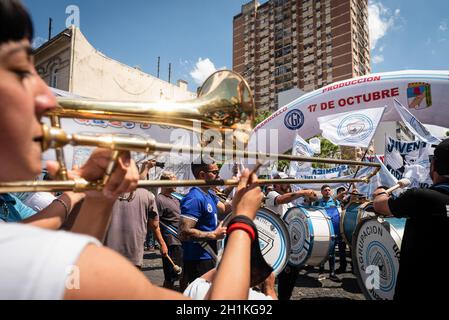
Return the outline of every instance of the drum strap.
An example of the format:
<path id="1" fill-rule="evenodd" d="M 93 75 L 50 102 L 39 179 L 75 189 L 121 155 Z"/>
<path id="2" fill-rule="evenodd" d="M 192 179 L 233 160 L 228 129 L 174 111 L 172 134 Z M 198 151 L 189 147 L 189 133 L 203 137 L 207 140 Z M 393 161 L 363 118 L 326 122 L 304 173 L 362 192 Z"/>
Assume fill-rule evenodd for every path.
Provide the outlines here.
<path id="1" fill-rule="evenodd" d="M 210 244 L 204 241 L 202 242 L 198 242 L 203 249 L 209 253 L 209 254 L 216 263 L 217 259 L 217 255 L 215 251 L 211 246 Z M 172 235 L 177 239 L 181 241 L 179 238 L 177 229 L 175 227 L 169 226 L 164 223 L 161 221 L 159 221 L 161 227 L 163 227 L 166 231 Z"/>

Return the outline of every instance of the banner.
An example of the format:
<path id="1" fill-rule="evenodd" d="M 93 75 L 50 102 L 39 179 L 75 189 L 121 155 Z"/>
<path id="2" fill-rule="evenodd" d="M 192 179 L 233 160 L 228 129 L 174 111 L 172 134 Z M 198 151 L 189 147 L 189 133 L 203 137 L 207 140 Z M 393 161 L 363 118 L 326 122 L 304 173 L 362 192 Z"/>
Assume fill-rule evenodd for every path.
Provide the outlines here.
<path id="1" fill-rule="evenodd" d="M 344 175 L 349 168 L 348 165 L 341 165 L 331 168 L 314 168 L 310 167 L 301 169 L 296 172 L 296 179 L 316 179 L 314 180 L 323 179 L 328 179 L 339 178 Z"/>
<path id="2" fill-rule="evenodd" d="M 402 121 L 409 130 L 414 134 L 416 139 L 427 142 L 428 143 L 432 143 L 437 144 L 441 142 L 441 140 L 433 136 L 426 127 L 424 127 L 422 123 L 409 112 L 398 100 L 394 99 L 394 106 L 401 117 Z"/>
<path id="3" fill-rule="evenodd" d="M 393 105 L 395 99 L 401 102 L 408 110 L 412 114 L 423 123 L 441 126 L 449 128 L 449 109 L 447 105 L 449 98 L 449 71 L 445 70 L 438 71 L 430 70 L 405 70 L 367 75 L 334 83 L 306 94 L 293 101 L 280 109 L 256 126 L 253 132 L 254 138 L 258 131 L 278 130 L 277 136 L 268 133 L 266 137 L 267 152 L 278 153 L 284 153 L 290 149 L 297 133 L 305 140 L 320 133 L 316 118 L 330 115 L 334 115 L 350 111 L 361 111 L 382 106 L 387 106 L 382 121 L 397 121 L 402 120 Z"/>
<path id="4" fill-rule="evenodd" d="M 336 145 L 351 146 L 368 147 L 376 131 L 378 125 L 386 108 L 372 108 L 357 112 L 346 112 L 335 115 L 331 115 L 317 118 L 319 126 L 322 131 L 322 136 L 324 137 Z"/>
<path id="5" fill-rule="evenodd" d="M 385 147 L 385 165 L 389 172 L 397 179 L 408 178 L 411 182 L 410 188 L 428 188 L 432 183 L 429 173 L 430 168 L 429 153 L 431 145 L 422 141 L 402 141 L 386 136 Z"/>

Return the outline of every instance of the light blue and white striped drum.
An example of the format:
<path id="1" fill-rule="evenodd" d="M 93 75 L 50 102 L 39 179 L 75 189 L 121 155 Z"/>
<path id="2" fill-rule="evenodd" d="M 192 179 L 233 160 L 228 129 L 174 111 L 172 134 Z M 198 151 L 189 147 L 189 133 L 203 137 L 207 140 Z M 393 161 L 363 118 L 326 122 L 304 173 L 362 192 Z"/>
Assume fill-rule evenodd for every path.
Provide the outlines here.
<path id="1" fill-rule="evenodd" d="M 318 266 L 327 261 L 330 252 L 334 245 L 336 236 L 334 230 L 331 219 L 327 214 L 325 209 L 320 207 L 310 207 L 298 206 L 289 209 L 282 218 L 286 225 L 290 236 L 291 248 L 289 264 L 297 267 L 305 265 Z"/>
<path id="2" fill-rule="evenodd" d="M 374 300 L 393 300 L 399 267 L 400 251 L 406 220 L 406 219 L 376 217 L 363 219 L 357 227 L 353 237 L 353 250 L 352 254 L 354 269 L 359 285 L 367 299 Z"/>
<path id="3" fill-rule="evenodd" d="M 290 239 L 287 228 L 281 218 L 272 211 L 266 208 L 260 208 L 257 212 L 254 222 L 257 227 L 261 252 L 265 260 L 273 269 L 273 273 L 277 276 L 285 267 L 287 265 L 291 248 Z M 217 241 L 218 251 L 218 256 L 221 257 L 224 245 L 224 241 Z M 223 220 L 223 224 L 225 227 L 233 216 L 231 213 Z"/>
<path id="4" fill-rule="evenodd" d="M 351 247 L 352 245 L 352 238 L 357 226 L 361 221 L 363 219 L 369 217 L 375 217 L 375 215 L 372 202 L 353 202 L 348 205 L 343 211 L 341 215 L 340 224 L 340 231 L 345 242 Z"/>

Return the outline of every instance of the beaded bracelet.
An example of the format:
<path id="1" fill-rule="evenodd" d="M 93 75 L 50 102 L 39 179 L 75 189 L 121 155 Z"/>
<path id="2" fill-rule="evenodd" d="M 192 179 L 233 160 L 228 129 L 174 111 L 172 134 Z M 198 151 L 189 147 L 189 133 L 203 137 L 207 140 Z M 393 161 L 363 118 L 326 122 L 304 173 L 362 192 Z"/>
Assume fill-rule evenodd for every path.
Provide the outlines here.
<path id="1" fill-rule="evenodd" d="M 53 202 L 55 202 L 55 201 L 59 203 L 64 207 L 65 211 L 65 216 L 64 221 L 66 221 L 68 217 L 69 213 L 69 209 L 67 204 L 61 199 L 60 198 L 56 198 Z"/>

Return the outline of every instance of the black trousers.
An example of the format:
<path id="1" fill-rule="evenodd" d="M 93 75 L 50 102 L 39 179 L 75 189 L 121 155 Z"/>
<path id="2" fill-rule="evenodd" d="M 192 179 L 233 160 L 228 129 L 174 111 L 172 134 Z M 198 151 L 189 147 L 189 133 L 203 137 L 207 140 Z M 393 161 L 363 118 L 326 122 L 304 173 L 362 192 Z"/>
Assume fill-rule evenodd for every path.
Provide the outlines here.
<path id="1" fill-rule="evenodd" d="M 279 300 L 288 300 L 291 298 L 292 292 L 295 286 L 298 275 L 301 268 L 299 267 L 295 267 L 288 265 L 284 268 L 284 269 L 278 276 L 278 296 Z"/>

